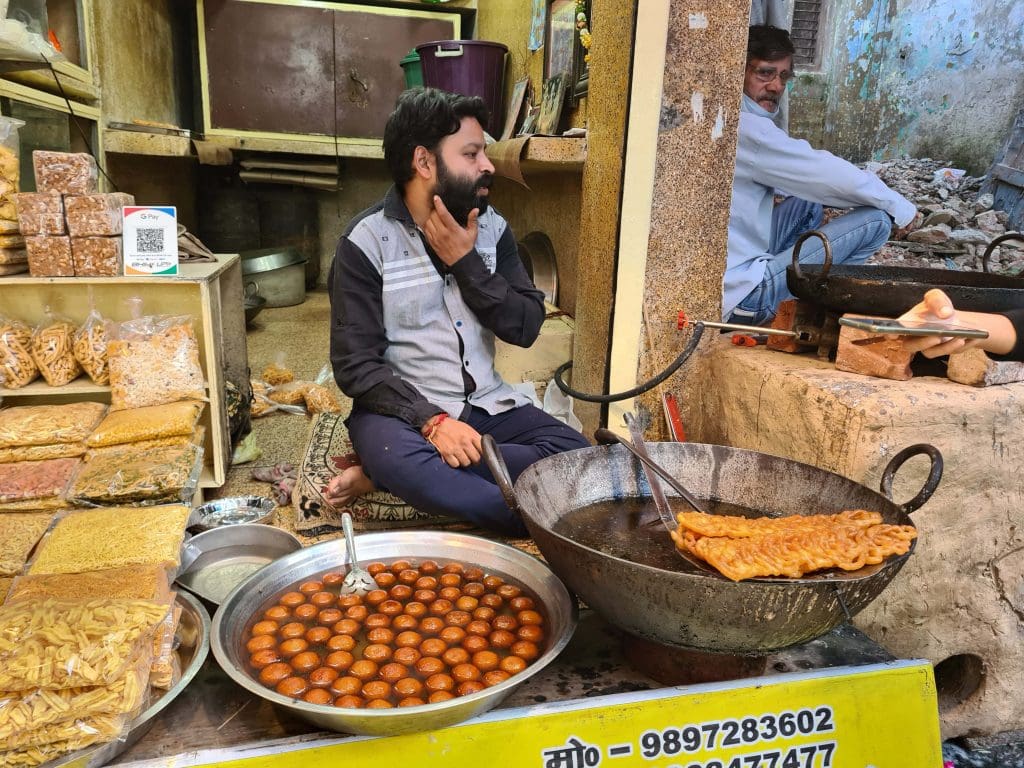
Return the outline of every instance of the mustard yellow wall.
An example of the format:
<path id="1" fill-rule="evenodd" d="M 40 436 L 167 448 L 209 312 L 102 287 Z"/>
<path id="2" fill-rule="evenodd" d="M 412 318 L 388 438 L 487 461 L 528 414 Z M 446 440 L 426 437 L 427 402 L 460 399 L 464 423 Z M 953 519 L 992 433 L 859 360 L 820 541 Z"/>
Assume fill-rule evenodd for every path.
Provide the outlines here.
<path id="1" fill-rule="evenodd" d="M 509 100 L 513 84 L 525 76 L 529 77 L 535 93 L 539 94 L 543 84 L 544 47 L 533 53 L 528 48 L 531 23 L 532 0 L 487 0 L 479 4 L 475 38 L 503 43 L 509 50 L 509 59 L 505 83 L 505 104 Z M 571 108 L 568 124 L 574 127 L 585 127 L 587 98 L 583 97 L 576 108 Z M 540 100 L 535 94 L 534 104 Z"/>

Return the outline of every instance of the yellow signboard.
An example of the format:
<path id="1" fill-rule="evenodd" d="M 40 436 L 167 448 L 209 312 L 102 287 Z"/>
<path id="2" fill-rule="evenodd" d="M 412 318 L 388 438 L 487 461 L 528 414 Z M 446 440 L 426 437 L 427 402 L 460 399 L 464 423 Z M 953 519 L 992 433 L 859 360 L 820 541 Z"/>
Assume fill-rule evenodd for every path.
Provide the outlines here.
<path id="1" fill-rule="evenodd" d="M 941 747 L 936 694 L 931 664 L 921 661 L 900 662 L 615 695 L 496 711 L 466 723 L 436 731 L 385 738 L 354 738 L 236 751 L 227 759 L 225 754 L 193 755 L 193 764 L 243 768 L 296 768 L 317 765 L 477 768 L 484 766 L 516 768 L 805 768 L 942 768 Z"/>

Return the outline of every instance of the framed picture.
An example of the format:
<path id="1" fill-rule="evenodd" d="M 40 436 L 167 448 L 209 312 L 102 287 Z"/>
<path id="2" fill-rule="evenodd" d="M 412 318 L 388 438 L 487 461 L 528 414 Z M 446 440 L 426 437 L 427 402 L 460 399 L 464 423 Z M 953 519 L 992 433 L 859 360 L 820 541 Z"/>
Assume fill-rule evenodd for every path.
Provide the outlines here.
<path id="1" fill-rule="evenodd" d="M 590 0 L 547 0 L 548 4 L 545 26 L 544 82 L 564 72 L 568 86 L 568 92 L 574 102 L 587 93 L 589 72 L 586 60 L 587 52 L 580 43 L 580 28 L 577 23 L 577 17 L 582 7 L 586 21 L 583 23 L 589 38 L 590 10 L 591 4 Z"/>
<path id="2" fill-rule="evenodd" d="M 544 135 L 557 135 L 562 113 L 564 98 L 567 90 L 570 75 L 565 72 L 560 72 L 548 79 L 544 84 L 536 133 Z"/>
<path id="3" fill-rule="evenodd" d="M 510 101 L 506 114 L 505 124 L 499 140 L 505 140 L 511 138 L 522 113 L 524 103 L 529 104 L 529 78 L 524 78 L 514 84 Z"/>

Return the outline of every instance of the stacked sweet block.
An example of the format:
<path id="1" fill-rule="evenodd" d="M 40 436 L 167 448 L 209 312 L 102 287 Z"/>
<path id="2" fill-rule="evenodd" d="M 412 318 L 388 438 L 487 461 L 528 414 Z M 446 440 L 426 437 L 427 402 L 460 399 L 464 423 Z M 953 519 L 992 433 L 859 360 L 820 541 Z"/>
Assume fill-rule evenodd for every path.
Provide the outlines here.
<path id="1" fill-rule="evenodd" d="M 99 193 L 97 186 L 97 165 L 89 154 L 33 151 L 33 162 L 37 192 L 16 194 L 18 223 L 24 239 L 30 275 L 38 276 L 118 276 L 122 269 L 122 206 L 134 205 L 134 197 L 124 193 Z"/>

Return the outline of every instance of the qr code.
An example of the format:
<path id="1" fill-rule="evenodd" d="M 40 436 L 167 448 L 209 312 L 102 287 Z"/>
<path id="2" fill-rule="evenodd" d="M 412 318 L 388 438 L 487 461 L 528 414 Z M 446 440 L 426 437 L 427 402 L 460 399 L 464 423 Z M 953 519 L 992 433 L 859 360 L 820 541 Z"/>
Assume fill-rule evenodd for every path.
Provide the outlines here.
<path id="1" fill-rule="evenodd" d="M 164 250 L 164 230 L 159 228 L 141 228 L 137 230 L 137 251 L 140 253 L 162 253 Z"/>

